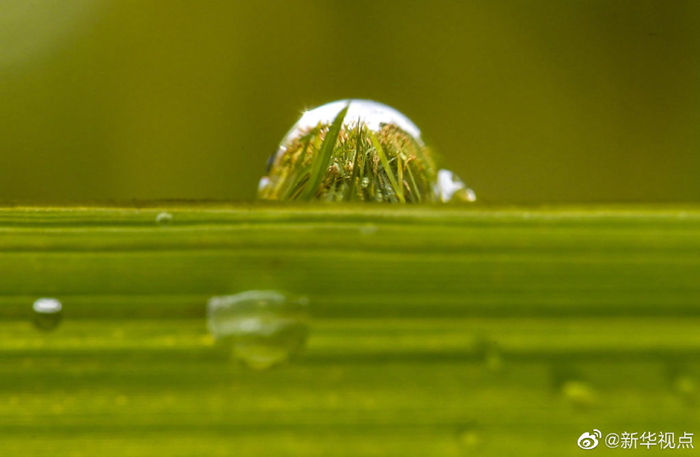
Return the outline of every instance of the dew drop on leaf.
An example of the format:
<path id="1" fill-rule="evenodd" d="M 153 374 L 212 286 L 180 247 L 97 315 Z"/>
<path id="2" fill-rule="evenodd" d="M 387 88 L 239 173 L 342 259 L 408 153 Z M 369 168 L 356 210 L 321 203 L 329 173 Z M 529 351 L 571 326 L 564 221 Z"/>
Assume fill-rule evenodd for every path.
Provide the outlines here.
<path id="1" fill-rule="evenodd" d="M 172 222 L 173 218 L 172 214 L 168 212 L 161 212 L 156 215 L 156 223 L 161 226 L 165 226 L 170 224 Z"/>
<path id="2" fill-rule="evenodd" d="M 304 347 L 308 333 L 308 300 L 304 297 L 294 298 L 276 291 L 262 291 L 252 290 L 233 295 L 211 297 L 207 304 L 207 324 L 209 331 L 217 342 L 229 346 L 233 357 L 253 369 L 265 369 L 288 360 L 301 352 Z"/>
<path id="3" fill-rule="evenodd" d="M 35 301 L 32 306 L 33 314 L 33 321 L 36 328 L 43 331 L 50 331 L 55 329 L 61 321 L 63 308 L 61 302 L 54 298 L 40 298 Z"/>
<path id="4" fill-rule="evenodd" d="M 332 102 L 305 112 L 282 140 L 277 152 L 268 160 L 266 173 L 259 182 L 258 198 L 266 200 L 298 200 L 351 201 L 397 203 L 446 202 L 452 201 L 473 202 L 476 198 L 474 193 L 453 173 L 442 167 L 440 158 L 423 142 L 419 128 L 403 114 L 391 107 L 374 101 L 351 99 Z"/>

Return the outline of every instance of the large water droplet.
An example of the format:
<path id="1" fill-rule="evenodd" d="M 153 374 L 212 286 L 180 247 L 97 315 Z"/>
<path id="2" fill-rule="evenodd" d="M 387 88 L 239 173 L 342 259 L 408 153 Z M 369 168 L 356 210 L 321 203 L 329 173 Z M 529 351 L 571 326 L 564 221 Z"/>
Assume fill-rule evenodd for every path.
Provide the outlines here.
<path id="1" fill-rule="evenodd" d="M 44 331 L 50 331 L 56 328 L 60 322 L 62 315 L 62 305 L 60 301 L 54 298 L 40 298 L 35 301 L 32 306 L 33 312 L 33 322 L 37 329 Z"/>
<path id="2" fill-rule="evenodd" d="M 213 337 L 219 342 L 230 345 L 232 356 L 254 369 L 264 369 L 283 362 L 296 355 L 303 349 L 308 333 L 308 301 L 305 297 L 299 298 L 292 298 L 276 291 L 257 291 L 253 290 L 234 295 L 213 297 L 208 301 L 207 318 L 208 328 Z"/>
<path id="3" fill-rule="evenodd" d="M 475 201 L 475 194 L 449 171 L 440 169 L 436 155 L 424 143 L 419 128 L 400 112 L 388 106 L 373 101 L 352 99 L 333 102 L 306 112 L 284 137 L 277 152 L 268 163 L 266 175 L 259 181 L 258 198 L 273 200 L 372 201 L 406 203 L 453 201 Z"/>

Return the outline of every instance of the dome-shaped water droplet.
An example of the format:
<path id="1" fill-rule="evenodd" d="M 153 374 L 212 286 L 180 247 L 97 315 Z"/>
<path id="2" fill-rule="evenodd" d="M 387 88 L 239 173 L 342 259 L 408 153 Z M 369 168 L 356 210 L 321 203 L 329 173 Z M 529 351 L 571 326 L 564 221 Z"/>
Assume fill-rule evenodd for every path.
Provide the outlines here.
<path id="1" fill-rule="evenodd" d="M 342 100 L 326 104 L 304 113 L 301 118 L 284 137 L 277 152 L 268 163 L 266 175 L 259 181 L 258 198 L 273 200 L 372 201 L 406 203 L 452 201 L 475 201 L 474 193 L 448 171 L 439 169 L 437 156 L 424 144 L 419 128 L 405 116 L 391 107 L 369 100 Z"/>
<path id="2" fill-rule="evenodd" d="M 207 318 L 208 328 L 215 340 L 230 345 L 233 356 L 252 368 L 264 369 L 285 361 L 297 354 L 303 349 L 308 333 L 308 301 L 305 297 L 299 298 L 291 298 L 276 291 L 248 291 L 234 295 L 213 297 L 208 301 Z"/>
<path id="3" fill-rule="evenodd" d="M 167 212 L 161 212 L 156 215 L 156 223 L 161 226 L 165 226 L 170 224 L 172 221 L 173 217 L 171 213 Z"/>
<path id="4" fill-rule="evenodd" d="M 62 315 L 62 305 L 60 301 L 54 298 L 40 298 L 35 301 L 32 306 L 33 314 L 33 320 L 34 324 L 39 330 L 50 331 L 56 328 L 60 322 Z"/>

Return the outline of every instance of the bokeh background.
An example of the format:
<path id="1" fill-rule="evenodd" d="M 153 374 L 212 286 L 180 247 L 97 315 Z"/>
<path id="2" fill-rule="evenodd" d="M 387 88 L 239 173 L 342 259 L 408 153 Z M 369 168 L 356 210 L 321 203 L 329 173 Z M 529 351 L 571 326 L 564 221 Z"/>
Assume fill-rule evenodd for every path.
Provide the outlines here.
<path id="1" fill-rule="evenodd" d="M 700 2 L 655 0 L 485 1 L 333 1 L 291 0 L 269 1 L 199 0 L 1 0 L 0 5 L 0 201 L 77 201 L 111 199 L 252 199 L 267 158 L 303 109 L 341 98 L 369 98 L 394 106 L 415 121 L 426 139 L 484 200 L 510 203 L 635 201 L 639 202 L 700 201 Z"/>

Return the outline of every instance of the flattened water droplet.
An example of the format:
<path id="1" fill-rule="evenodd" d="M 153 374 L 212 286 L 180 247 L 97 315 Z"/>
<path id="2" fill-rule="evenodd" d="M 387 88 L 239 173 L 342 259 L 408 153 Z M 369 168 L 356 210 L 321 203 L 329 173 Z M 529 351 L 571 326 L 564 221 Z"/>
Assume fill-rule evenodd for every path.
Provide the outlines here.
<path id="1" fill-rule="evenodd" d="M 36 328 L 43 331 L 50 331 L 55 329 L 60 322 L 62 315 L 62 305 L 60 301 L 54 298 L 40 298 L 35 301 L 32 306 L 33 312 L 33 321 Z"/>
<path id="2" fill-rule="evenodd" d="M 168 225 L 172 222 L 173 218 L 172 214 L 168 212 L 161 212 L 157 214 L 156 219 L 156 223 L 159 225 L 164 226 Z"/>
<path id="3" fill-rule="evenodd" d="M 378 230 L 378 228 L 375 224 L 371 224 L 367 223 L 369 224 L 364 224 L 360 226 L 359 230 L 362 235 L 371 235 L 375 234 Z"/>
<path id="4" fill-rule="evenodd" d="M 471 202 L 476 199 L 474 192 L 449 171 L 440 169 L 436 155 L 424 143 L 419 128 L 405 116 L 393 108 L 373 101 L 352 99 L 333 102 L 306 112 L 284 137 L 276 154 L 268 163 L 269 167 L 258 188 L 258 198 L 273 200 L 298 200 L 349 201 L 407 203 L 459 201 Z"/>
<path id="5" fill-rule="evenodd" d="M 580 408 L 588 408 L 595 405 L 597 402 L 597 396 L 595 391 L 590 384 L 583 381 L 575 380 L 568 380 L 563 383 L 561 391 L 564 398 L 574 406 Z"/>
<path id="6" fill-rule="evenodd" d="M 283 362 L 296 355 L 303 349 L 308 333 L 308 298 L 291 298 L 276 291 L 259 291 L 253 290 L 234 295 L 213 297 L 209 300 L 207 308 L 207 322 L 210 333 L 219 342 L 230 345 L 232 356 L 254 369 L 264 369 Z"/>
<path id="7" fill-rule="evenodd" d="M 564 399 L 574 407 L 580 409 L 587 409 L 593 407 L 598 404 L 598 394 L 592 384 L 586 380 L 582 373 L 577 369 L 567 364 L 558 364 L 552 367 L 552 386 L 555 392 L 562 396 Z"/>

